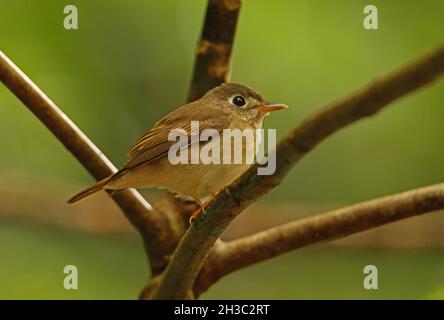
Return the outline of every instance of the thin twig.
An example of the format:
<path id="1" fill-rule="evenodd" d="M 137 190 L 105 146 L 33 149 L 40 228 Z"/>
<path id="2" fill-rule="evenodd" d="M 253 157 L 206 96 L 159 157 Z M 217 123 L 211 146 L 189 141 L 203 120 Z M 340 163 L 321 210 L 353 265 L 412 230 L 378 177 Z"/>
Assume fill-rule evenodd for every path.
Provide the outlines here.
<path id="1" fill-rule="evenodd" d="M 194 288 L 195 295 L 199 295 L 223 276 L 232 272 L 248 266 L 306 246 L 320 242 L 347 236 L 392 222 L 434 211 L 444 208 L 444 183 L 442 183 L 364 202 L 322 214 L 298 220 L 272 228 L 258 233 L 228 242 L 218 248 L 217 254 L 211 254 L 210 259 L 212 268 L 200 273 Z"/>
<path id="2" fill-rule="evenodd" d="M 278 145 L 276 149 L 277 161 L 277 170 L 273 176 L 257 175 L 257 166 L 253 166 L 235 182 L 214 198 L 206 210 L 206 214 L 199 217 L 187 231 L 175 251 L 154 296 L 158 299 L 177 299 L 189 297 L 197 275 L 215 242 L 233 219 L 246 207 L 280 183 L 294 165 L 305 155 L 328 136 L 356 121 L 374 114 L 395 100 L 431 82 L 444 73 L 444 47 L 441 47 L 391 74 L 381 77 L 369 85 L 344 98 L 321 109 L 310 116 L 284 138 Z"/>
<path id="3" fill-rule="evenodd" d="M 16 95 L 29 110 L 33 112 L 36 116 L 79 161 L 95 179 L 100 180 L 115 172 L 116 168 L 106 157 L 64 113 L 0 50 L 0 79 L 10 91 Z M 122 210 L 133 225 L 141 233 L 150 256 L 150 263 L 153 271 L 162 269 L 166 263 L 166 259 L 164 255 L 165 247 L 169 245 L 174 248 L 175 244 L 169 244 L 170 238 L 167 217 L 159 212 L 153 207 L 134 189 L 131 189 L 116 193 L 112 197 Z"/>

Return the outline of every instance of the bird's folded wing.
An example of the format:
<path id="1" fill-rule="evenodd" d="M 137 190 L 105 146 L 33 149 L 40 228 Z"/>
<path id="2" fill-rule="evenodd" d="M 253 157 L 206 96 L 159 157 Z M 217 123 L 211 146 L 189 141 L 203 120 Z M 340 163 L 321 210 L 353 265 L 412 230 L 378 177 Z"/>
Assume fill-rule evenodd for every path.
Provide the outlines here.
<path id="1" fill-rule="evenodd" d="M 122 169 L 125 171 L 157 160 L 163 157 L 167 157 L 170 147 L 177 141 L 168 141 L 168 136 L 171 131 L 181 129 L 187 132 L 189 138 L 191 135 L 191 121 L 199 121 L 199 131 L 206 129 L 214 129 L 220 132 L 229 126 L 229 119 L 218 111 L 212 111 L 208 108 L 204 110 L 198 106 L 192 109 L 188 104 L 188 110 L 183 110 L 185 106 L 178 109 L 164 118 L 157 122 L 153 128 L 136 142 L 136 144 L 128 151 L 128 160 Z M 183 146 L 187 148 L 190 144 Z"/>

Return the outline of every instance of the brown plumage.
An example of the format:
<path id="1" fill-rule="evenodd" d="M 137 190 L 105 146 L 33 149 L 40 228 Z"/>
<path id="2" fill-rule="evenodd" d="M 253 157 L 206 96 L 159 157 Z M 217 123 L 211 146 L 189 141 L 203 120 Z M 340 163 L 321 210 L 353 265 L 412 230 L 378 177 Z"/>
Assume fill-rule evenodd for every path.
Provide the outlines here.
<path id="1" fill-rule="evenodd" d="M 147 188 L 155 187 L 167 189 L 182 199 L 194 200 L 200 203 L 203 199 L 220 190 L 239 176 L 250 166 L 247 162 L 240 164 L 171 164 L 168 159 L 168 150 L 177 142 L 168 140 L 168 135 L 172 130 L 183 129 L 191 137 L 191 121 L 199 121 L 199 131 L 206 129 L 214 129 L 222 135 L 222 129 L 254 129 L 261 128 L 264 117 L 271 111 L 283 109 L 284 105 L 268 105 L 258 93 L 247 87 L 239 84 L 227 83 L 213 89 L 200 99 L 180 107 L 157 122 L 151 130 L 138 140 L 128 153 L 128 160 L 118 172 L 102 180 L 71 198 L 68 202 L 73 203 L 102 189 Z M 255 156 L 255 150 L 242 145 L 248 159 Z M 243 99 L 245 104 L 241 106 L 235 104 Z M 217 142 L 222 146 L 224 142 L 222 138 Z"/>

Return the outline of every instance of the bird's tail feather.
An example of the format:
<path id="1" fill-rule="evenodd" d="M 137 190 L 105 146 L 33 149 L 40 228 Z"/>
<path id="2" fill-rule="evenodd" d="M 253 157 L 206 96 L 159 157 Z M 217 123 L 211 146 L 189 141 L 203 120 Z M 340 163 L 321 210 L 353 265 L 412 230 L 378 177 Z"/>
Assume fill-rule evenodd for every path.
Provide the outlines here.
<path id="1" fill-rule="evenodd" d="M 82 199 L 95 193 L 103 189 L 107 184 L 110 180 L 112 176 L 104 179 L 98 182 L 94 185 L 78 193 L 68 200 L 68 203 L 71 204 L 77 202 Z"/>

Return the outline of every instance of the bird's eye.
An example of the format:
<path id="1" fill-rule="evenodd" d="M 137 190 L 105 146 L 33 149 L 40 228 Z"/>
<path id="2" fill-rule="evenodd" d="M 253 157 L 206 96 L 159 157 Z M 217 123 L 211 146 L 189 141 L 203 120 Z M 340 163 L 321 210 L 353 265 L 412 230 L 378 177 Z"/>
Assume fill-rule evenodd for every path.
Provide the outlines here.
<path id="1" fill-rule="evenodd" d="M 245 105 L 246 103 L 245 98 L 241 96 L 235 96 L 232 100 L 233 104 L 235 104 L 237 106 L 241 107 Z"/>

